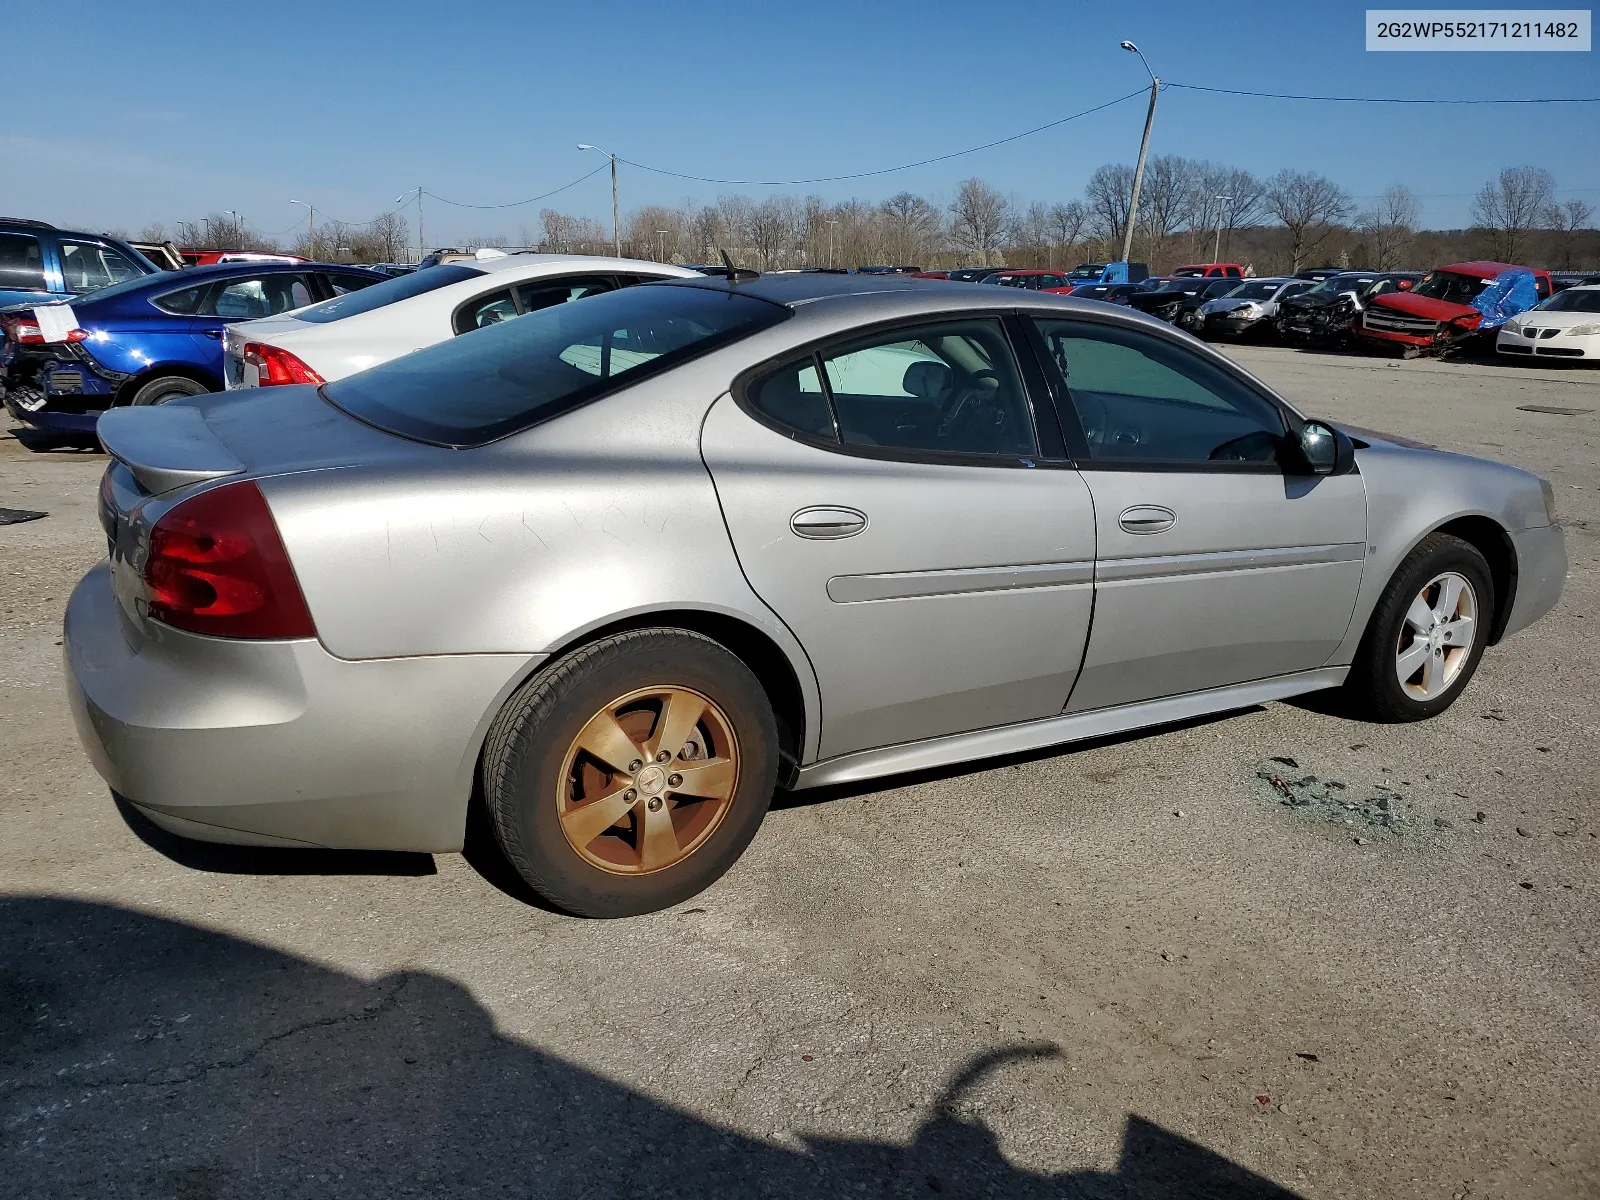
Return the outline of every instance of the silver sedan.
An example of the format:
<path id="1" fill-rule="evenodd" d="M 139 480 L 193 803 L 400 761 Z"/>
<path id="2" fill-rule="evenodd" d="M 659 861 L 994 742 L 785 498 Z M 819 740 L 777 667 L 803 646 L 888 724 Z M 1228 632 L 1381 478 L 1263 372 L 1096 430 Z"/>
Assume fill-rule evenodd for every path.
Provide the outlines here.
<path id="1" fill-rule="evenodd" d="M 1461 695 L 1485 650 L 1555 605 L 1566 569 L 1548 486 L 1526 472 L 1311 420 L 1232 362 L 1151 317 L 1065 297 L 919 280 L 796 275 L 651 283 L 540 311 L 328 384 L 209 396 L 104 415 L 99 432 L 112 457 L 99 501 L 110 554 L 73 592 L 63 642 L 81 739 L 109 785 L 167 830 L 210 841 L 444 852 L 461 849 L 470 805 L 481 803 L 508 861 L 548 900 L 580 915 L 630 915 L 683 901 L 726 871 L 757 832 L 775 788 L 801 789 L 1008 754 L 1341 686 L 1357 710 L 1386 721 L 1433 717 Z"/>

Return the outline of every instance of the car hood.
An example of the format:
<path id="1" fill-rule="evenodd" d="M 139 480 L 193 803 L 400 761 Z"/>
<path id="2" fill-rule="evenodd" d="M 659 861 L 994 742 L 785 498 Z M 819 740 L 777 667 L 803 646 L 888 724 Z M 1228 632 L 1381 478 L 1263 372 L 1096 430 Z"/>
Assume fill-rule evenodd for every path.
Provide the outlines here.
<path id="1" fill-rule="evenodd" d="M 1519 327 L 1532 326 L 1547 328 L 1569 328 L 1574 326 L 1600 323 L 1600 313 L 1576 311 L 1554 311 L 1533 309 L 1524 311 L 1510 318 L 1507 324 L 1516 323 Z"/>
<path id="2" fill-rule="evenodd" d="M 1371 444 L 1383 444 L 1416 450 L 1438 450 L 1435 445 L 1406 437 L 1373 430 L 1341 422 L 1331 422 L 1335 428 L 1354 439 Z"/>
<path id="3" fill-rule="evenodd" d="M 1462 318 L 1481 319 L 1482 313 L 1475 308 L 1409 293 L 1391 293 L 1374 299 L 1369 307 L 1386 309 L 1447 323 Z"/>
<path id="4" fill-rule="evenodd" d="M 1249 305 L 1253 305 L 1260 309 L 1264 309 L 1272 302 L 1263 300 L 1231 299 L 1217 299 L 1206 302 L 1203 306 L 1204 310 L 1211 313 L 1229 313 Z"/>

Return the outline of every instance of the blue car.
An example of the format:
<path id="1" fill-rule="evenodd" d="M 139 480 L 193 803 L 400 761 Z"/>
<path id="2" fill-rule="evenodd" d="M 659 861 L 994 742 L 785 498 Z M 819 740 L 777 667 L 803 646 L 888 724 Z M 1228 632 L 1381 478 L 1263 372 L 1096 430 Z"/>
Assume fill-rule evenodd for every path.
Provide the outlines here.
<path id="1" fill-rule="evenodd" d="M 299 262 L 223 264 L 141 276 L 103 289 L 41 317 L 28 305 L 0 310 L 0 380 L 6 412 L 40 431 L 70 435 L 92 435 L 100 412 L 118 405 L 147 405 L 224 389 L 222 329 L 232 322 L 271 316 L 382 282 L 388 275 L 362 268 Z"/>
<path id="2" fill-rule="evenodd" d="M 0 307 L 29 302 L 39 304 L 89 293 L 106 286 L 158 272 L 159 268 L 132 246 L 122 240 L 101 235 L 62 230 L 40 221 L 0 217 Z"/>

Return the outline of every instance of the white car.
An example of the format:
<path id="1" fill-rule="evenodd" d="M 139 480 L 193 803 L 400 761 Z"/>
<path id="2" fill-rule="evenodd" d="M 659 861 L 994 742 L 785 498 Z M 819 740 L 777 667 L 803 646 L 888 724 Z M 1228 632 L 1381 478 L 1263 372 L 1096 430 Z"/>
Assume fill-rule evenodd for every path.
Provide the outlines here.
<path id="1" fill-rule="evenodd" d="M 1556 293 L 1535 307 L 1512 318 L 1500 327 L 1496 342 L 1497 353 L 1510 356 L 1536 356 L 1541 358 L 1600 359 L 1600 285 L 1581 285 Z"/>
<path id="2" fill-rule="evenodd" d="M 1244 279 L 1233 289 L 1220 297 L 1207 301 L 1199 310 L 1204 316 L 1203 330 L 1206 334 L 1238 338 L 1258 329 L 1270 329 L 1277 314 L 1279 301 L 1316 287 L 1315 281 L 1283 277 Z"/>
<path id="3" fill-rule="evenodd" d="M 701 277 L 692 270 L 662 263 L 606 257 L 491 252 L 470 261 L 441 264 L 286 313 L 228 326 L 223 338 L 225 386 L 230 389 L 281 384 L 330 382 L 469 331 L 560 303 L 652 280 Z"/>

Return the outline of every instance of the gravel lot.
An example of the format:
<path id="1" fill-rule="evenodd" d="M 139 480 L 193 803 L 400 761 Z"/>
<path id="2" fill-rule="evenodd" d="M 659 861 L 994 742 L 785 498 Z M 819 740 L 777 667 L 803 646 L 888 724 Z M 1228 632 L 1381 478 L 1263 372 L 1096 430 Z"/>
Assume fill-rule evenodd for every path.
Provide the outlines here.
<path id="1" fill-rule="evenodd" d="M 1555 483 L 1573 567 L 1557 613 L 1490 653 L 1465 697 L 1440 720 L 1413 726 L 1360 725 L 1313 705 L 1279 704 L 1152 734 L 797 800 L 774 812 L 741 865 L 689 906 L 620 923 L 577 921 L 531 906 L 489 857 L 273 853 L 184 844 L 121 815 L 78 748 L 61 693 L 58 620 L 71 585 L 104 551 L 92 510 L 101 457 L 0 441 L 0 506 L 50 510 L 48 519 L 0 529 L 0 1184 L 10 1196 L 492 1195 L 1574 1197 L 1600 1195 L 1600 976 L 1596 963 L 1600 844 L 1600 650 L 1600 373 L 1393 361 L 1242 347 L 1235 355 L 1308 411 L 1523 465 Z M 1280 804 L 1262 768 L 1294 786 L 1308 773 L 1393 802 L 1400 834 L 1337 806 Z M 1589 410 L 1577 416 L 1522 411 L 1528 405 Z"/>

